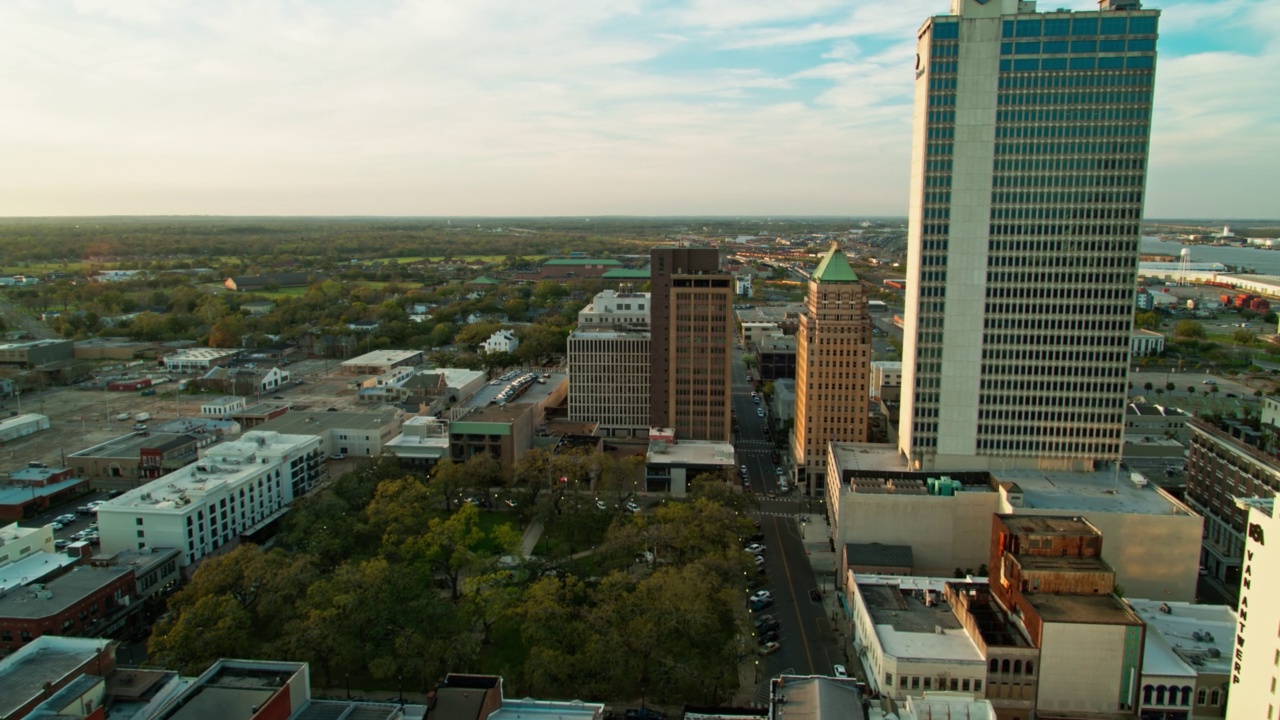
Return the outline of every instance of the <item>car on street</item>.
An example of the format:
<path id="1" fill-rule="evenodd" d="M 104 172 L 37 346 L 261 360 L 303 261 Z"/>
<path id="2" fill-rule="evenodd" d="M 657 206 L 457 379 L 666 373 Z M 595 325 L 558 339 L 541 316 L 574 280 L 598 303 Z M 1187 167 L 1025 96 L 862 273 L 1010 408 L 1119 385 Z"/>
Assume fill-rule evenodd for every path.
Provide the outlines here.
<path id="1" fill-rule="evenodd" d="M 847 678 L 848 674 L 846 669 L 844 665 L 840 664 L 835 664 L 833 668 L 833 676 L 837 678 Z"/>
<path id="2" fill-rule="evenodd" d="M 601 500 L 597 499 L 595 503 L 597 508 L 602 511 L 607 509 L 606 503 Z"/>
<path id="3" fill-rule="evenodd" d="M 777 642 L 780 638 L 778 630 L 770 630 L 772 631 L 767 631 L 760 635 L 758 642 L 762 645 L 768 642 Z"/>
<path id="4" fill-rule="evenodd" d="M 754 558 L 754 563 L 758 568 L 763 569 L 765 562 L 765 558 L 761 555 L 755 555 Z"/>
<path id="5" fill-rule="evenodd" d="M 766 614 L 760 616 L 755 619 L 754 624 L 758 631 L 765 631 L 777 627 L 778 620 L 772 614 Z"/>
<path id="6" fill-rule="evenodd" d="M 767 590 L 759 590 L 750 597 L 751 602 L 759 602 L 772 598 L 771 592 Z"/>
<path id="7" fill-rule="evenodd" d="M 1217 384 L 1215 380 L 1213 379 L 1206 379 L 1202 381 L 1202 384 L 1207 385 L 1215 385 Z"/>
<path id="8" fill-rule="evenodd" d="M 771 641 L 762 645 L 758 651 L 760 655 L 769 655 L 777 651 L 780 647 L 779 643 L 775 641 Z"/>
<path id="9" fill-rule="evenodd" d="M 744 547 L 744 550 L 749 553 L 755 555 L 760 555 L 764 553 L 766 549 L 764 545 L 757 542 L 753 542 Z"/>
<path id="10" fill-rule="evenodd" d="M 740 470 L 741 474 L 745 476 L 748 475 L 748 469 L 746 465 L 745 464 L 740 466 Z"/>
<path id="11" fill-rule="evenodd" d="M 55 522 L 59 522 L 65 524 L 63 525 L 70 524 L 76 522 L 77 518 L 74 514 L 64 514 L 55 518 Z"/>
<path id="12" fill-rule="evenodd" d="M 625 505 L 625 509 L 629 512 L 634 514 L 640 512 L 641 508 L 636 502 L 632 501 L 628 501 Z"/>
<path id="13" fill-rule="evenodd" d="M 763 408 L 757 408 L 757 413 L 758 417 L 764 417 L 764 412 Z"/>
<path id="14" fill-rule="evenodd" d="M 65 539 L 56 539 L 54 545 L 55 543 L 55 549 L 62 550 L 69 546 L 70 541 Z"/>
<path id="15" fill-rule="evenodd" d="M 50 524 L 54 531 L 62 530 L 65 526 L 60 522 L 55 521 Z"/>

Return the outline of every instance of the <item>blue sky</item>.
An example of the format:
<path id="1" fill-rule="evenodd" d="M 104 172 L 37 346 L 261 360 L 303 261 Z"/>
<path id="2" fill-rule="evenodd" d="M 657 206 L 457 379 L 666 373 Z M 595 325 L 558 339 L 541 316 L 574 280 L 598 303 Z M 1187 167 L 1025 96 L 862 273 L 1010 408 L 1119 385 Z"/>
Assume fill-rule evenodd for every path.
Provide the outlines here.
<path id="1" fill-rule="evenodd" d="M 915 31 L 927 16 L 948 12 L 949 0 L 223 0 L 8 0 L 0 5 L 0 168 L 0 215 L 175 214 L 599 215 L 604 214 L 902 215 L 906 205 Z M 1164 9 L 1147 211 L 1148 217 L 1280 217 L 1276 202 L 1280 145 L 1280 3 L 1275 0 L 1147 0 L 1146 6 Z M 1041 7 L 1096 8 L 1093 0 L 1050 0 Z"/>

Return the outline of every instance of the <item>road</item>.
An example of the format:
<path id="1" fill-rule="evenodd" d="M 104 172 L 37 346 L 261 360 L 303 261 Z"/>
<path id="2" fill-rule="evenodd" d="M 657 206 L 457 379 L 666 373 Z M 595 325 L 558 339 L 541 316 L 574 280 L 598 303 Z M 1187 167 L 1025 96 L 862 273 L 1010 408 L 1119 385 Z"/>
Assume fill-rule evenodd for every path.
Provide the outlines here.
<path id="1" fill-rule="evenodd" d="M 772 592 L 774 605 L 752 615 L 770 614 L 779 621 L 779 651 L 759 658 L 758 673 L 761 688 L 767 688 L 766 680 L 784 672 L 805 674 L 830 672 L 833 664 L 842 661 L 838 644 L 821 602 L 810 599 L 810 590 L 819 586 L 801 535 L 800 518 L 808 519 L 808 499 L 795 494 L 779 494 L 779 476 L 771 456 L 774 446 L 767 433 L 767 420 L 756 412 L 759 407 L 753 399 L 740 353 L 735 353 L 733 376 L 733 409 L 738 422 L 738 434 L 735 440 L 739 464 L 747 467 L 747 479 L 751 490 L 762 496 L 758 513 L 765 550 L 765 581 L 761 588 Z M 778 458 L 785 463 L 785 453 Z"/>
<path id="2" fill-rule="evenodd" d="M 60 337 L 53 330 L 4 298 L 0 298 L 0 315 L 10 329 L 23 329 L 37 339 L 51 339 Z"/>

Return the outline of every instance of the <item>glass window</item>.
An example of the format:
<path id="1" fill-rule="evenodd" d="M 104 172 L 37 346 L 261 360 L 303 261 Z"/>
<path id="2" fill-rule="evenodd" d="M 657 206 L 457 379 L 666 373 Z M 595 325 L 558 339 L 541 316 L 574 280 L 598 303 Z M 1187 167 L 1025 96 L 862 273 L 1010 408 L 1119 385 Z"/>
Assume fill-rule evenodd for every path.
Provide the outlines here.
<path id="1" fill-rule="evenodd" d="M 1031 58 L 1029 59 L 1018 59 L 1014 61 L 1013 71 L 1035 71 L 1039 69 L 1039 58 Z"/>
<path id="2" fill-rule="evenodd" d="M 1097 51 L 1097 44 L 1095 40 L 1073 40 L 1071 43 L 1071 52 L 1076 53 L 1092 53 Z"/>
<path id="3" fill-rule="evenodd" d="M 1097 17 L 1079 17 L 1072 20 L 1072 35 L 1077 36 L 1092 36 L 1097 35 L 1099 26 Z"/>
<path id="4" fill-rule="evenodd" d="M 1125 43 L 1123 39 L 1105 39 L 1100 41 L 1099 42 L 1099 50 L 1102 52 L 1125 52 Z"/>
<path id="5" fill-rule="evenodd" d="M 1127 17 L 1106 17 L 1101 19 L 1101 29 L 1100 34 L 1105 35 L 1124 35 L 1127 31 Z"/>
<path id="6" fill-rule="evenodd" d="M 1130 69 L 1152 69 L 1154 58 L 1151 56 L 1133 56 L 1126 59 L 1126 67 Z"/>
<path id="7" fill-rule="evenodd" d="M 1128 50 L 1131 52 L 1150 52 L 1155 50 L 1155 39 L 1145 38 L 1147 39 L 1130 39 L 1128 42 Z"/>
<path id="8" fill-rule="evenodd" d="M 1001 54 L 1006 55 L 1013 54 L 1014 43 L 1010 42 L 1001 42 Z"/>
<path id="9" fill-rule="evenodd" d="M 1069 27 L 1070 23 L 1070 19 L 1066 18 L 1058 18 L 1054 19 L 1045 19 L 1044 24 L 1044 36 L 1065 36 L 1070 34 Z"/>
<path id="10" fill-rule="evenodd" d="M 1102 70 L 1111 69 L 1123 69 L 1123 57 L 1102 57 L 1098 59 L 1098 69 Z"/>
<path id="11" fill-rule="evenodd" d="M 1043 58 L 1041 64 L 1041 68 L 1044 70 L 1063 70 L 1067 69 L 1067 58 Z"/>
<path id="12" fill-rule="evenodd" d="M 1000 70 L 1003 72 L 1007 72 L 1011 70 L 1011 66 L 1012 64 L 1010 59 L 1000 59 Z"/>
<path id="13" fill-rule="evenodd" d="M 1152 16 L 1142 16 L 1140 17 L 1131 17 L 1129 25 L 1129 32 L 1134 35 L 1151 34 L 1156 34 L 1157 18 Z"/>
<path id="14" fill-rule="evenodd" d="M 935 22 L 933 29 L 933 37 L 936 39 L 958 39 L 958 30 L 959 26 L 958 22 Z"/>
<path id="15" fill-rule="evenodd" d="M 1039 37 L 1042 33 L 1042 21 L 1038 18 L 1033 19 L 1024 19 L 1016 21 L 1016 37 Z"/>
<path id="16" fill-rule="evenodd" d="M 1091 57 L 1071 57 L 1069 64 L 1069 69 L 1074 70 L 1093 70 L 1096 66 L 1095 58 Z"/>
<path id="17" fill-rule="evenodd" d="M 1039 54 L 1041 45 L 1039 42 L 1018 42 L 1016 45 L 1016 54 Z"/>
<path id="18" fill-rule="evenodd" d="M 1048 54 L 1068 53 L 1068 41 L 1053 41 L 1043 43 L 1043 53 Z"/>
<path id="19" fill-rule="evenodd" d="M 1014 24 L 1012 20 L 1003 20 L 1002 37 L 1005 38 L 1009 38 L 1014 37 Z"/>

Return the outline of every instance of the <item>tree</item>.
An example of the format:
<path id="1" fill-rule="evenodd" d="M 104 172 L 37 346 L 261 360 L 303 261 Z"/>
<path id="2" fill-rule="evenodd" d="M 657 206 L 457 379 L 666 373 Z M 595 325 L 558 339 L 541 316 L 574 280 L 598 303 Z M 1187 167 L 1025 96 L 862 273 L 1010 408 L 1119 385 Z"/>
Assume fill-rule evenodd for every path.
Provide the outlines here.
<path id="1" fill-rule="evenodd" d="M 1161 319 L 1159 314 L 1153 311 L 1141 311 L 1135 314 L 1135 324 L 1142 329 L 1154 330 L 1158 329 L 1161 323 Z"/>
<path id="2" fill-rule="evenodd" d="M 497 558 L 490 552 L 484 552 L 483 546 L 494 542 L 505 553 L 513 552 L 520 542 L 520 536 L 508 525 L 499 525 L 490 538 L 479 525 L 479 510 L 473 505 L 464 503 L 457 511 L 445 519 L 436 518 L 428 521 L 427 532 L 409 540 L 406 544 L 407 551 L 424 568 L 439 568 L 439 574 L 447 580 L 451 598 L 455 603 L 461 598 L 463 573 L 495 567 Z"/>
<path id="3" fill-rule="evenodd" d="M 1255 342 L 1257 338 L 1256 334 L 1248 329 L 1243 328 L 1236 330 L 1233 334 L 1233 342 L 1237 345 L 1245 347 L 1251 347 Z"/>
<path id="4" fill-rule="evenodd" d="M 1152 382 L 1148 381 L 1149 382 L 1144 383 L 1143 387 L 1147 392 L 1151 392 L 1153 388 L 1154 387 Z"/>
<path id="5" fill-rule="evenodd" d="M 1197 388 L 1193 385 L 1187 387 L 1187 391 L 1189 395 L 1194 395 L 1197 389 Z"/>
<path id="6" fill-rule="evenodd" d="M 208 342 L 210 347 L 221 348 L 235 348 L 240 346 L 241 339 L 245 331 L 244 319 L 239 315 L 233 314 L 223 317 L 214 324 L 209 336 Z"/>
<path id="7" fill-rule="evenodd" d="M 1187 339 L 1201 339 L 1207 336 L 1201 323 L 1191 320 L 1181 320 L 1174 326 L 1174 333 L 1176 337 Z"/>
<path id="8" fill-rule="evenodd" d="M 1175 390 L 1176 385 L 1172 381 L 1168 381 L 1165 385 L 1165 390 L 1172 392 Z"/>

